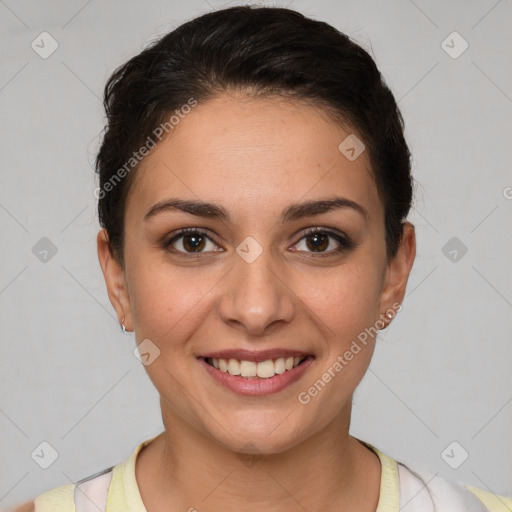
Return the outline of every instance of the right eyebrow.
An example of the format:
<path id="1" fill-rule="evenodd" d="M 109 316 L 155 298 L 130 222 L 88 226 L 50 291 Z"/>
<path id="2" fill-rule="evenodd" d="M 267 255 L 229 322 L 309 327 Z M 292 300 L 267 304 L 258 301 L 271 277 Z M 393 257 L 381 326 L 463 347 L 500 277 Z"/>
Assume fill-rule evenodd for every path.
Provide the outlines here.
<path id="1" fill-rule="evenodd" d="M 152 206 L 144 216 L 144 221 L 146 221 L 152 217 L 160 213 L 176 209 L 193 215 L 220 219 L 225 221 L 229 221 L 229 215 L 225 209 L 219 205 L 214 204 L 201 201 L 191 200 L 183 200 L 175 198 L 165 200 L 161 201 Z"/>

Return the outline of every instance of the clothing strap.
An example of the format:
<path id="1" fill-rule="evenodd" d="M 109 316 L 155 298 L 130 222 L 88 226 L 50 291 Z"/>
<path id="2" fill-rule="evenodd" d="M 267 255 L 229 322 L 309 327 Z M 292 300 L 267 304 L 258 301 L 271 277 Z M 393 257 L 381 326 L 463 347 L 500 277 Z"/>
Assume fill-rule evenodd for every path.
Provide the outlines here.
<path id="1" fill-rule="evenodd" d="M 402 464 L 398 463 L 400 498 L 400 512 L 489 512 L 480 500 L 468 489 L 462 485 L 448 480 L 437 474 L 430 474 L 426 472 L 418 473 L 412 471 Z"/>
<path id="2" fill-rule="evenodd" d="M 90 476 L 77 482 L 74 491 L 75 512 L 106 512 L 106 507 L 109 487 L 112 479 L 113 471 L 113 467 Z"/>
<path id="3" fill-rule="evenodd" d="M 437 474 L 432 475 L 425 472 L 421 474 L 412 471 L 402 464 L 397 462 L 399 482 L 400 502 L 400 512 L 489 512 L 479 499 L 468 489 L 462 485 L 448 480 Z M 112 479 L 112 467 L 80 481 L 76 485 L 74 492 L 75 512 L 106 512 L 106 507 L 109 487 Z"/>

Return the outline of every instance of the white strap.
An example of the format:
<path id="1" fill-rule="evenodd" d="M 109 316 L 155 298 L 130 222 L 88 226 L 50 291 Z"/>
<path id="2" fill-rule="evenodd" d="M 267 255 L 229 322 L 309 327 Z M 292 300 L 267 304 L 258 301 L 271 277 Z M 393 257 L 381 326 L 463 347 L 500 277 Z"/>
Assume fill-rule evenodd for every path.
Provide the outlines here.
<path id="1" fill-rule="evenodd" d="M 440 476 L 426 473 L 416 474 L 400 463 L 398 465 L 400 496 L 400 512 L 489 512 L 476 496 L 468 489 L 462 485 L 450 481 Z"/>
<path id="2" fill-rule="evenodd" d="M 430 512 L 434 510 L 434 504 L 425 484 L 429 485 L 429 481 L 423 482 L 417 477 L 407 468 L 399 463 L 398 465 L 399 486 L 400 494 L 400 512 L 415 512 L 419 511 L 426 512 Z"/>
<path id="3" fill-rule="evenodd" d="M 94 475 L 85 480 L 80 481 L 75 487 L 74 492 L 75 512 L 105 512 L 107 502 L 108 492 L 112 477 L 112 470 L 107 470 L 107 472 L 103 472 L 98 476 Z"/>

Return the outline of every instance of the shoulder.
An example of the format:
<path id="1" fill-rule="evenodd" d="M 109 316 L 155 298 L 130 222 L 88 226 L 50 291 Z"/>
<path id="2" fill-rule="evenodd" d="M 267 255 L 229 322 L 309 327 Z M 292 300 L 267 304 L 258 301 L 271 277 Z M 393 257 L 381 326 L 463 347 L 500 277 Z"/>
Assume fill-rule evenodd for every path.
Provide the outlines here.
<path id="1" fill-rule="evenodd" d="M 73 484 L 69 484 L 67 485 L 61 486 L 48 491 L 36 497 L 35 499 L 16 506 L 13 510 L 13 512 L 69 512 L 70 510 L 74 510 L 74 501 L 73 496 L 75 485 Z"/>
<path id="2" fill-rule="evenodd" d="M 65 512 L 74 511 L 75 507 L 81 510 L 90 510 L 91 507 L 89 503 L 92 497 L 97 510 L 103 510 L 106 504 L 106 500 L 111 479 L 113 466 L 81 480 L 75 484 L 70 484 L 58 487 L 42 494 L 35 498 L 33 502 L 33 508 L 22 508 L 14 512 Z M 22 506 L 30 507 L 30 501 Z"/>
<path id="3" fill-rule="evenodd" d="M 510 498 L 491 493 L 475 487 L 469 486 L 465 487 L 482 502 L 487 508 L 491 512 L 512 512 L 512 498 Z"/>
<path id="4" fill-rule="evenodd" d="M 34 512 L 35 508 L 35 506 L 34 501 L 29 501 L 15 507 L 12 512 Z"/>
<path id="5" fill-rule="evenodd" d="M 48 491 L 38 496 L 33 500 L 18 505 L 10 512 L 66 512 L 75 511 L 75 507 L 81 510 L 89 510 L 91 501 L 89 497 L 94 496 L 94 503 L 93 512 L 97 512 L 106 506 L 106 500 L 108 499 L 114 502 L 121 500 L 124 492 L 124 487 L 127 483 L 131 484 L 131 489 L 137 489 L 134 469 L 136 457 L 140 450 L 158 436 L 155 436 L 139 444 L 127 460 L 89 476 L 75 483 L 61 486 Z"/>
<path id="6" fill-rule="evenodd" d="M 512 512 L 512 499 L 493 494 L 483 490 L 444 478 L 437 473 L 433 475 L 429 472 L 423 471 L 416 472 L 399 463 L 398 468 L 400 483 L 400 502 L 403 503 L 406 511 L 414 512 L 432 509 L 441 512 Z"/>
<path id="7" fill-rule="evenodd" d="M 381 492 L 387 490 L 386 501 L 387 510 L 399 510 L 405 512 L 425 512 L 433 510 L 437 512 L 512 512 L 512 497 L 506 497 L 458 482 L 447 479 L 425 467 L 421 467 L 413 469 L 383 453 L 371 444 L 361 441 L 379 456 L 382 465 Z"/>
<path id="8" fill-rule="evenodd" d="M 75 484 L 67 484 L 48 491 L 35 498 L 34 503 L 35 507 L 33 512 L 69 512 L 69 510 L 74 510 L 74 492 Z"/>

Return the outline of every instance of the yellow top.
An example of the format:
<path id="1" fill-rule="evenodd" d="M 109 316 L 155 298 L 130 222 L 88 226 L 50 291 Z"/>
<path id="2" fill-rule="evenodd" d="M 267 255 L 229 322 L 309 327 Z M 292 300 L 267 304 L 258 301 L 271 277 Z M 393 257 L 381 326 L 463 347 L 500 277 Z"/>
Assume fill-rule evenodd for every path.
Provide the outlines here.
<path id="1" fill-rule="evenodd" d="M 112 480 L 108 492 L 106 512 L 147 512 L 141 497 L 135 475 L 135 463 L 138 454 L 143 447 L 151 442 L 155 438 L 151 438 L 138 445 L 130 457 L 125 461 L 113 467 Z M 400 496 L 397 462 L 368 443 L 364 443 L 378 455 L 382 467 L 379 502 L 376 512 L 400 512 L 399 502 Z M 35 512 L 75 512 L 73 499 L 74 484 L 68 484 L 42 494 L 35 499 Z M 512 499 L 495 495 L 474 487 L 466 486 L 470 491 L 481 500 L 490 512 L 512 512 Z"/>

